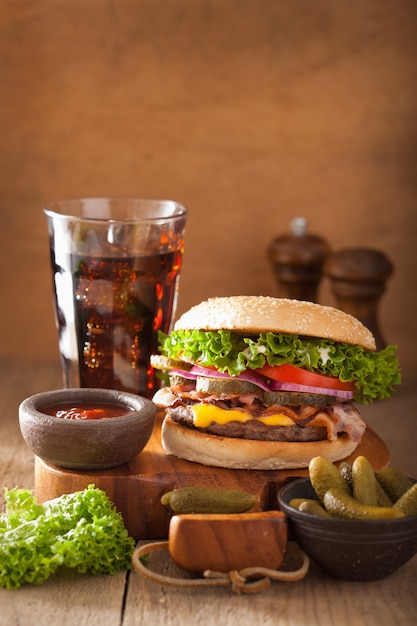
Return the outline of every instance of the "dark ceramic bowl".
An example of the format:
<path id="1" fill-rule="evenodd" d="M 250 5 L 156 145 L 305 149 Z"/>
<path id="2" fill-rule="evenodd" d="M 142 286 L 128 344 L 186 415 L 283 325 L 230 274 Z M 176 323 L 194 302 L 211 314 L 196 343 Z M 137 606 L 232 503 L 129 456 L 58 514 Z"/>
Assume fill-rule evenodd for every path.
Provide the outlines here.
<path id="1" fill-rule="evenodd" d="M 326 573 L 335 578 L 352 581 L 374 581 L 387 577 L 413 557 L 417 552 L 417 515 L 394 520 L 374 521 L 350 520 L 322 517 L 303 512 L 288 505 L 293 498 L 317 498 L 309 478 L 292 480 L 280 490 L 278 495 L 279 507 L 287 516 L 289 525 L 289 532 L 299 545 Z"/>
<path id="2" fill-rule="evenodd" d="M 22 435 L 26 443 L 35 455 L 50 463 L 59 467 L 80 470 L 95 470 L 115 467 L 131 461 L 146 445 L 151 437 L 155 421 L 156 407 L 151 401 L 136 395 L 114 390 L 82 388 L 43 392 L 25 399 L 19 407 L 19 422 Z M 99 405 L 121 405 L 126 408 L 126 414 L 115 417 L 103 417 L 99 419 L 65 419 L 45 412 L 56 405 L 90 406 Z"/>

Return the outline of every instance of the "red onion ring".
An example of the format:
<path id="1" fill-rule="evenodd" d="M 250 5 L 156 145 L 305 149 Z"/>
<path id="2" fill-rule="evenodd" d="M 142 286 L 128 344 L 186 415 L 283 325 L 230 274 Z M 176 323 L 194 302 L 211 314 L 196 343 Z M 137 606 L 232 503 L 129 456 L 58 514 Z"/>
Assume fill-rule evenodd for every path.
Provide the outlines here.
<path id="1" fill-rule="evenodd" d="M 353 392 L 346 390 L 340 390 L 320 387 L 316 387 L 287 382 L 283 382 L 272 380 L 271 379 L 269 389 L 272 391 L 290 391 L 316 394 L 329 395 L 342 399 L 349 400 L 353 398 Z"/>

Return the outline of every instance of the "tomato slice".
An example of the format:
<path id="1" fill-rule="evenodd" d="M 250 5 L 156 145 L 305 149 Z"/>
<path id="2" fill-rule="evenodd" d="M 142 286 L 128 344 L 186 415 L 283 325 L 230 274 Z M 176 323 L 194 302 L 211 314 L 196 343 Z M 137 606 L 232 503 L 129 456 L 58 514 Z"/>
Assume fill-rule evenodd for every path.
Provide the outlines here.
<path id="1" fill-rule="evenodd" d="M 282 365 L 272 366 L 266 365 L 254 371 L 268 378 L 283 382 L 288 382 L 308 386 L 347 391 L 355 391 L 355 382 L 341 382 L 338 378 L 312 372 L 302 368 L 287 363 Z"/>

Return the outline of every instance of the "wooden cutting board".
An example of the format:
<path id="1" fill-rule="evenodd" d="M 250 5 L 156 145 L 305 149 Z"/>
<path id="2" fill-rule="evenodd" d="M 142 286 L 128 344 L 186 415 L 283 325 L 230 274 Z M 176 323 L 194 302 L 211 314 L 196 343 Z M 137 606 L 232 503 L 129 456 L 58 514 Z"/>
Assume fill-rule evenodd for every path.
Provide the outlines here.
<path id="1" fill-rule="evenodd" d="M 266 471 L 260 470 L 232 470 L 205 466 L 167 455 L 162 448 L 160 432 L 162 416 L 158 415 L 153 435 L 145 448 L 131 463 L 112 469 L 96 471 L 78 471 L 63 469 L 47 463 L 35 456 L 35 495 L 41 502 L 83 489 L 92 484 L 105 491 L 122 515 L 130 535 L 136 539 L 162 539 L 167 537 L 170 513 L 160 502 L 161 496 L 166 492 L 175 488 L 190 486 L 245 490 L 257 497 L 256 509 L 263 511 L 277 509 L 277 495 L 279 490 L 289 479 L 308 476 L 308 469 Z M 364 435 L 361 443 L 353 454 L 346 459 L 351 461 L 358 455 L 366 455 L 376 472 L 390 463 L 390 454 L 388 448 L 378 435 L 368 428 Z"/>

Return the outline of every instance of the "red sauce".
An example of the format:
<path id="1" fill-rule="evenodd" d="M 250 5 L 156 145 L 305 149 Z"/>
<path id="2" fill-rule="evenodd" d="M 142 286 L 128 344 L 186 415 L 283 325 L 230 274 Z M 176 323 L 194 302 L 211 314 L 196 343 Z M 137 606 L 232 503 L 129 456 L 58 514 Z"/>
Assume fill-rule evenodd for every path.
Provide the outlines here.
<path id="1" fill-rule="evenodd" d="M 110 418 L 123 416 L 128 414 L 133 410 L 121 404 L 83 404 L 81 405 L 69 403 L 47 407 L 41 410 L 47 414 L 69 420 L 93 420 L 105 418 Z"/>

